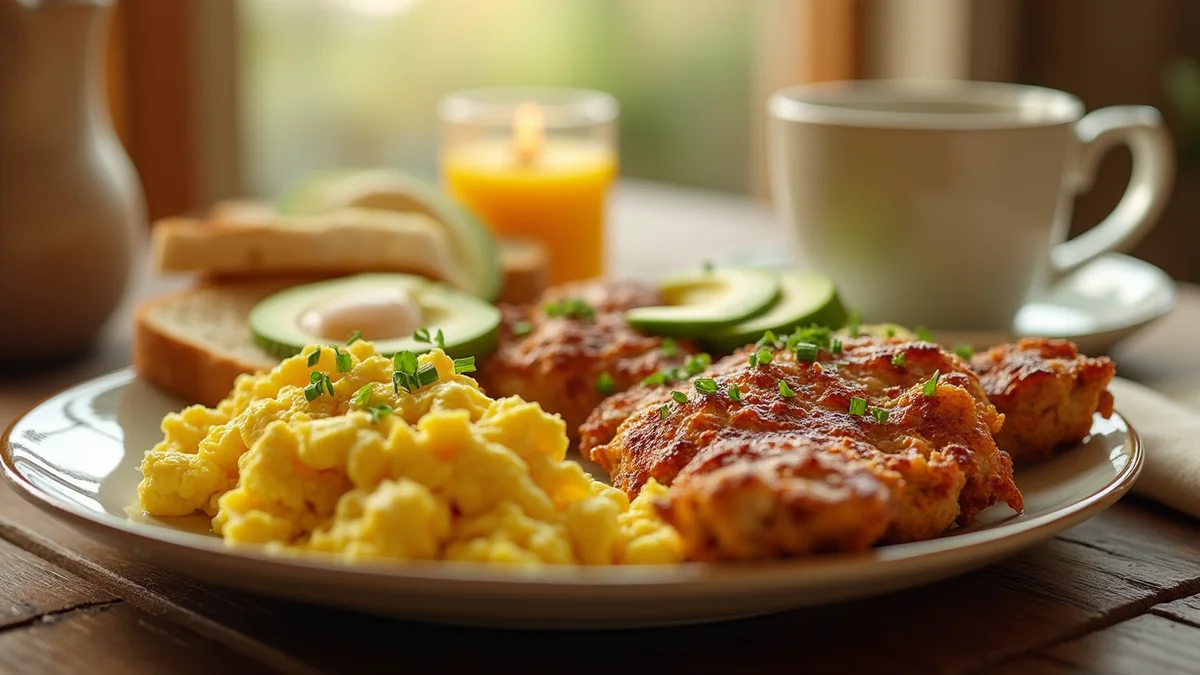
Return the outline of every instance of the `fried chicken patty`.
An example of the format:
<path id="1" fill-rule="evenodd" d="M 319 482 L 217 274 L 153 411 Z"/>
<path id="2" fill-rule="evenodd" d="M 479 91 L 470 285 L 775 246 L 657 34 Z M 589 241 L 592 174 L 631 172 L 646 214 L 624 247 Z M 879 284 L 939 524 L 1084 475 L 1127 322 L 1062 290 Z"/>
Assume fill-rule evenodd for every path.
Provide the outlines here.
<path id="1" fill-rule="evenodd" d="M 657 371 L 681 365 L 688 356 L 699 351 L 692 343 L 681 340 L 665 351 L 663 339 L 630 328 L 623 313 L 630 308 L 662 304 L 656 288 L 636 282 L 594 280 L 567 284 L 548 289 L 536 304 L 527 306 L 503 306 L 499 349 L 481 362 L 478 375 L 482 387 L 492 396 L 519 396 L 563 417 L 572 441 L 578 440 L 577 428 L 608 394 L 625 390 Z"/>
<path id="2" fill-rule="evenodd" d="M 1107 357 L 1091 358 L 1079 354 L 1074 344 L 1063 339 L 1025 338 L 1014 344 L 1002 345 L 973 356 L 971 366 L 978 375 L 989 399 L 1006 418 L 995 440 L 999 447 L 1009 453 L 1017 464 L 1051 456 L 1057 449 L 1078 445 L 1090 432 L 1094 414 L 1098 413 L 1107 419 L 1113 412 L 1113 398 L 1107 387 L 1115 374 L 1115 365 Z"/>
<path id="3" fill-rule="evenodd" d="M 992 440 L 1004 422 L 963 360 L 932 343 L 863 337 L 846 340 L 839 354 L 822 348 L 814 362 L 800 361 L 791 349 L 772 347 L 770 362 L 749 365 L 752 347 L 741 350 L 674 390 L 687 391 L 686 403 L 674 400 L 671 388 L 638 386 L 603 403 L 583 426 L 581 451 L 610 472 L 613 484 L 633 497 L 651 477 L 670 487 L 658 510 L 681 533 L 689 556 L 696 559 L 756 559 L 833 550 L 858 550 L 877 544 L 934 538 L 956 523 L 968 525 L 979 512 L 1000 501 L 1019 511 L 1023 500 L 1012 478 L 1011 460 Z M 698 378 L 714 379 L 716 393 L 702 394 L 694 386 Z M 864 399 L 868 407 L 865 416 L 849 412 L 852 398 Z M 729 387 L 736 386 L 740 401 L 729 395 Z"/>

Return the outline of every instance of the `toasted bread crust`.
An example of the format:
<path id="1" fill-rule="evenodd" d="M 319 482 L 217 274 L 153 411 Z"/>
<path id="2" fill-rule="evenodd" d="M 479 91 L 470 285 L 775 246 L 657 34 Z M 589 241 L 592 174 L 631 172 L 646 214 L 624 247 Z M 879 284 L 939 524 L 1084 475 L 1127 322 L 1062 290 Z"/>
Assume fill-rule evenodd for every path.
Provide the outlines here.
<path id="1" fill-rule="evenodd" d="M 291 284 L 280 279 L 269 283 L 208 285 L 163 296 L 142 303 L 136 311 L 133 345 L 133 364 L 139 376 L 157 386 L 190 402 L 213 406 L 229 394 L 238 375 L 271 368 L 277 361 L 254 347 L 244 317 L 257 300 Z M 203 300 L 206 296 L 226 296 L 219 301 L 229 303 L 214 310 L 226 321 L 218 321 L 209 329 L 223 332 L 226 341 L 237 344 L 239 349 L 227 349 L 218 344 L 198 339 L 198 326 L 170 324 L 165 315 L 187 304 Z M 221 324 L 233 326 L 224 329 Z"/>

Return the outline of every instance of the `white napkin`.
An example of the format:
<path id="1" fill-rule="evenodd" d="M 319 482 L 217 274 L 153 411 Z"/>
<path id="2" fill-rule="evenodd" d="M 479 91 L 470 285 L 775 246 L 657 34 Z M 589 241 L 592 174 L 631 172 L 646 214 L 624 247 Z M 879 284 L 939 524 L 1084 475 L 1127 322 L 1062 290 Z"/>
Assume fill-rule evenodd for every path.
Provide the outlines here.
<path id="1" fill-rule="evenodd" d="M 1140 435 L 1144 444 L 1146 455 L 1145 463 L 1140 476 L 1133 488 L 1133 492 L 1200 519 L 1200 411 L 1181 405 L 1166 397 L 1136 383 L 1118 378 L 1113 380 L 1109 388 L 1114 396 L 1116 409 Z"/>

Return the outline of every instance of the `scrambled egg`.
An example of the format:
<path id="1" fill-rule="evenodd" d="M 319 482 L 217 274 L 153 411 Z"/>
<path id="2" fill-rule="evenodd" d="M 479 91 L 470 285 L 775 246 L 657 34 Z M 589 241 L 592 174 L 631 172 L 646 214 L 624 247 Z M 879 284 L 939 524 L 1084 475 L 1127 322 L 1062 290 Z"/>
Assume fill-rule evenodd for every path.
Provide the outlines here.
<path id="1" fill-rule="evenodd" d="M 351 559 L 441 559 L 536 564 L 642 564 L 678 562 L 683 557 L 679 535 L 658 517 L 651 503 L 666 492 L 658 483 L 648 484 L 631 504 L 625 494 L 590 477 L 578 464 L 565 460 L 567 441 L 563 420 L 520 398 L 489 399 L 469 377 L 455 374 L 453 361 L 438 349 L 418 359 L 437 368 L 438 381 L 409 393 L 392 387 L 393 363 L 365 341 L 341 349 L 352 356 L 352 368 L 339 373 L 333 347 L 309 347 L 267 373 L 240 376 L 232 393 L 214 409 L 195 405 L 162 420 L 164 439 L 144 455 L 139 493 L 140 508 L 154 516 L 178 516 L 202 511 L 213 517 L 213 528 L 228 544 L 245 543 L 336 553 Z M 313 370 L 327 374 L 333 390 L 309 401 L 305 394 Z M 370 388 L 369 401 L 353 400 L 364 385 Z M 320 349 L 319 361 L 310 369 L 307 356 Z M 382 405 L 390 407 L 390 415 L 370 412 Z"/>

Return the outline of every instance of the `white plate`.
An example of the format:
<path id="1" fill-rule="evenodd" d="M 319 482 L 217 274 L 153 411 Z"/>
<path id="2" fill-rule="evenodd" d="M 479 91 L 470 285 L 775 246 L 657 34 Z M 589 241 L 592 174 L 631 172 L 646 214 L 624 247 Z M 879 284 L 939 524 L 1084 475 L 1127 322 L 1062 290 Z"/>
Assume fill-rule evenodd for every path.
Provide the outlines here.
<path id="1" fill-rule="evenodd" d="M 663 567 L 515 569 L 476 563 L 418 563 L 352 566 L 317 556 L 273 557 L 254 547 L 230 548 L 202 528 L 180 526 L 144 517 L 134 512 L 141 454 L 161 438 L 161 416 L 184 405 L 123 370 L 79 385 L 50 398 L 19 419 L 0 441 L 0 467 L 21 496 L 88 534 L 163 567 L 216 583 L 283 597 L 417 619 L 502 626 L 585 627 L 650 625 L 714 620 L 839 601 L 924 584 L 991 563 L 1097 514 L 1127 492 L 1141 468 L 1143 453 L 1139 439 L 1120 417 L 1095 420 L 1091 437 L 1082 445 L 1016 476 L 1027 508 L 1019 515 L 1000 505 L 983 513 L 978 524 L 931 541 L 882 547 L 858 554 L 824 556 L 762 564 L 687 564 Z"/>

